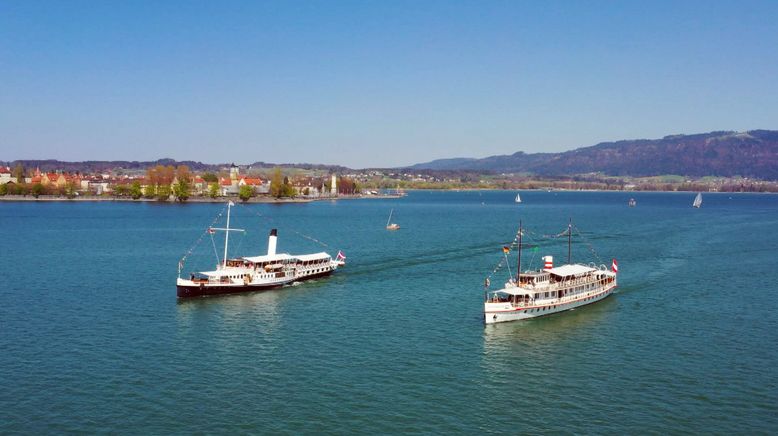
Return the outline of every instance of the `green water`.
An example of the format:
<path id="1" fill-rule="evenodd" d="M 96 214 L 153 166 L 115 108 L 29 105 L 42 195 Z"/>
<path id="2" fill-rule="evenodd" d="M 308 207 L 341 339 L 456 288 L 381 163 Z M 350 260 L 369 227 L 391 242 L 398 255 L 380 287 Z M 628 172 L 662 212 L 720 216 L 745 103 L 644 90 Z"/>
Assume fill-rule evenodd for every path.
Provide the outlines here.
<path id="1" fill-rule="evenodd" d="M 254 205 L 236 208 L 232 223 L 249 231 L 231 242 L 233 255 L 263 254 L 269 227 L 278 227 L 280 252 L 344 251 L 349 265 L 332 277 L 274 291 L 178 302 L 175 297 L 176 264 L 224 205 L 169 205 L 118 203 L 0 203 L 2 285 L 0 289 L 0 433 L 336 433 L 647 433 L 778 433 L 778 270 L 778 196 L 747 194 L 707 194 L 700 210 L 690 208 L 694 194 L 652 193 L 522 192 L 522 205 L 513 204 L 515 192 L 497 192 L 413 192 L 404 199 L 325 202 L 291 205 Z M 604 264 L 619 259 L 619 293 L 599 303 L 547 318 L 487 326 L 482 325 L 482 283 L 502 257 L 501 246 L 512 239 L 520 220 L 538 236 L 563 231 L 570 216 L 585 237 L 573 245 L 573 260 L 595 261 L 589 243 Z M 525 251 L 524 265 L 540 266 L 540 255 L 553 254 L 558 265 L 568 256 L 565 240 L 541 240 L 539 252 Z M 208 238 L 187 258 L 186 271 L 211 268 L 216 261 Z M 391 207 L 402 230 L 388 233 L 384 228 Z M 493 287 L 508 277 L 504 268 L 492 277 Z M 636 208 L 626 207 L 629 196 L 638 199 Z M 315 236 L 325 247 L 297 234 Z"/>

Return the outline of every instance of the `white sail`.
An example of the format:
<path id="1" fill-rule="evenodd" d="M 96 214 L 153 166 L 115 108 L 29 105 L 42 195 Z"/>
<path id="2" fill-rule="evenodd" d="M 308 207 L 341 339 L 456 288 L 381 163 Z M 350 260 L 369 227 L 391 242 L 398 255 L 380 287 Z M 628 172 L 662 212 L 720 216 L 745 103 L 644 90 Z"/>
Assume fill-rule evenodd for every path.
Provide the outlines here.
<path id="1" fill-rule="evenodd" d="M 698 208 L 700 208 L 702 203 L 702 198 L 701 193 L 698 193 L 694 200 L 693 205 L 693 207 Z"/>
<path id="2" fill-rule="evenodd" d="M 521 203 L 522 201 L 519 193 L 518 192 L 515 198 L 515 202 L 517 203 Z"/>
<path id="3" fill-rule="evenodd" d="M 395 223 L 391 223 L 392 213 L 393 215 L 393 208 L 390 212 L 389 218 L 387 221 L 386 229 L 389 230 L 397 230 L 401 227 L 399 225 Z"/>

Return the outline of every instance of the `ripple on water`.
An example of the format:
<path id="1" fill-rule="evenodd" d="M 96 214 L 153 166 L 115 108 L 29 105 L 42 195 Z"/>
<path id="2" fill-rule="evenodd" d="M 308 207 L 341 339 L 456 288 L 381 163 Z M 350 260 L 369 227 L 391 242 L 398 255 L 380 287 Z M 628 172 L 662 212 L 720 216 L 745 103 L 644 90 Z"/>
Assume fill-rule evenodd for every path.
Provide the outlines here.
<path id="1" fill-rule="evenodd" d="M 263 251 L 268 223 L 251 221 L 249 211 L 270 215 L 281 232 L 279 248 L 291 251 L 318 251 L 321 247 L 294 235 L 301 228 L 347 254 L 349 265 L 333 277 L 269 292 L 176 302 L 173 282 L 177 261 L 219 209 L 219 205 L 63 204 L 0 204 L 0 237 L 11 250 L 0 250 L 0 263 L 26 267 L 6 269 L 0 303 L 0 433 L 121 432 L 142 433 L 401 433 L 551 432 L 582 433 L 774 433 L 778 428 L 776 371 L 778 332 L 775 255 L 778 200 L 775 196 L 707 196 L 705 208 L 694 211 L 683 194 L 525 192 L 520 210 L 513 203 L 514 192 L 415 192 L 401 200 L 319 203 L 278 207 L 259 204 L 238 209 L 235 218 L 250 230 L 240 246 Z M 600 303 L 558 315 L 517 323 L 482 326 L 482 282 L 501 257 L 500 247 L 511 240 L 519 218 L 537 234 L 555 234 L 565 226 L 570 215 L 605 263 L 616 256 L 621 268 L 619 292 Z M 213 267 L 212 247 L 191 255 L 192 269 Z M 560 261 L 566 256 L 566 246 L 546 241 L 531 241 Z M 393 207 L 403 228 L 396 233 L 383 230 L 388 209 Z M 574 245 L 574 258 L 586 258 L 587 244 Z M 539 257 L 529 254 L 522 261 L 538 267 Z M 505 279 L 505 268 L 492 277 L 492 284 Z M 633 195 L 640 206 L 624 207 Z"/>

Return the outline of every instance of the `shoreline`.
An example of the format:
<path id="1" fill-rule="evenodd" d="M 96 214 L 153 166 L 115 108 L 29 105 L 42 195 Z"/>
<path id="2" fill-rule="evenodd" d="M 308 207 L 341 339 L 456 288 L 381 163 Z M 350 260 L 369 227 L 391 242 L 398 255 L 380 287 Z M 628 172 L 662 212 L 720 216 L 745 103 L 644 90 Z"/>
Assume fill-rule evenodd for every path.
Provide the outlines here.
<path id="1" fill-rule="evenodd" d="M 168 204 L 187 204 L 220 203 L 230 200 L 236 203 L 249 204 L 297 204 L 321 201 L 387 199 L 398 199 L 406 195 L 386 194 L 384 195 L 343 195 L 336 197 L 308 198 L 290 198 L 278 199 L 271 197 L 256 197 L 243 201 L 236 197 L 193 197 L 183 202 L 173 200 L 163 201 L 145 198 L 135 199 L 124 197 L 90 196 L 80 196 L 73 198 L 68 198 L 60 196 L 41 196 L 37 198 L 30 195 L 10 195 L 0 196 L 0 202 L 122 202 Z M 609 190 L 587 189 L 498 189 L 478 188 L 430 189 L 410 188 L 405 191 L 454 192 L 501 191 L 511 192 L 516 191 L 525 192 L 529 191 L 564 192 L 588 192 L 619 193 L 623 194 L 630 193 L 636 194 L 643 193 L 673 193 L 684 194 L 700 192 L 707 194 L 778 194 L 771 191 L 739 191 L 735 192 L 723 191 L 645 190 Z"/>
<path id="2" fill-rule="evenodd" d="M 121 202 L 144 203 L 167 204 L 213 203 L 223 203 L 229 200 L 236 203 L 249 204 L 286 204 L 309 203 L 319 201 L 353 200 L 372 199 L 395 199 L 403 197 L 396 195 L 346 195 L 335 197 L 309 198 L 296 198 L 278 199 L 270 197 L 256 197 L 243 201 L 236 197 L 219 197 L 215 198 L 205 197 L 194 197 L 182 202 L 173 200 L 163 201 L 145 198 L 135 199 L 123 197 L 81 196 L 70 198 L 58 196 L 46 196 L 42 195 L 37 198 L 30 195 L 25 196 L 21 195 L 8 195 L 4 196 L 0 196 L 0 201 L 13 202 Z"/>

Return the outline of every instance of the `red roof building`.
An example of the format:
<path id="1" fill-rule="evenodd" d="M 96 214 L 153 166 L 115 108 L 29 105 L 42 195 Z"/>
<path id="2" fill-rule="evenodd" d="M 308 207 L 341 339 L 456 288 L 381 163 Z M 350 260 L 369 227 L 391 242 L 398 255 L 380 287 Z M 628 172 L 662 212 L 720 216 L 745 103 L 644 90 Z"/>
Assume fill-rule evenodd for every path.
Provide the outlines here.
<path id="1" fill-rule="evenodd" d="M 242 186 L 246 185 L 251 186 L 261 186 L 263 182 L 262 182 L 261 178 L 243 177 L 240 178 L 239 185 Z"/>

